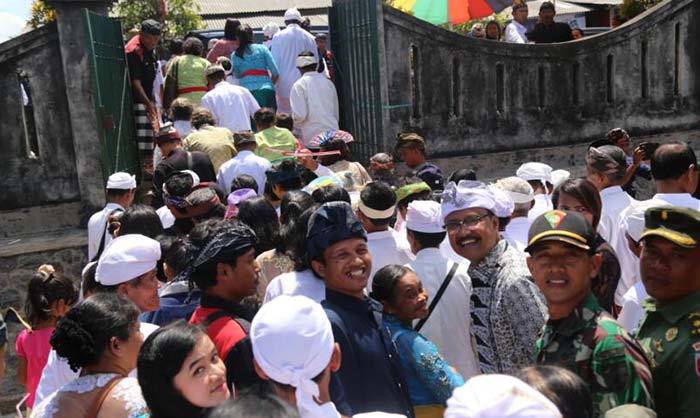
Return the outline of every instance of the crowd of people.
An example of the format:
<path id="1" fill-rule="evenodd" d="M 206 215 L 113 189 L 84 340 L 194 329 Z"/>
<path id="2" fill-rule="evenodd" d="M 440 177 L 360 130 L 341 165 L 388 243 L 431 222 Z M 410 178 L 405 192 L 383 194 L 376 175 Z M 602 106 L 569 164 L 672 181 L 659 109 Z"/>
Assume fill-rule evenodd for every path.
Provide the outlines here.
<path id="1" fill-rule="evenodd" d="M 512 21 L 502 28 L 497 20 L 490 20 L 484 24 L 479 22 L 472 25 L 471 30 L 467 33 L 470 37 L 489 40 L 520 44 L 534 43 L 541 44 L 564 42 L 580 39 L 584 37 L 584 33 L 580 28 L 561 22 L 555 22 L 556 11 L 555 4 L 549 1 L 545 1 L 540 6 L 538 18 L 534 26 L 528 24 L 529 10 L 525 2 L 516 3 L 512 7 Z"/>
<path id="2" fill-rule="evenodd" d="M 23 406 L 33 418 L 89 417 L 159 418 L 400 416 L 408 418 L 540 418 L 699 417 L 700 413 L 700 220 L 698 161 L 690 145 L 680 142 L 633 144 L 627 131 L 617 127 L 585 150 L 586 177 L 579 178 L 541 162 L 525 162 L 509 176 L 484 183 L 473 170 L 459 169 L 447 176 L 427 159 L 429 140 L 416 133 L 398 134 L 393 149 L 372 156 L 366 165 L 352 160 L 353 134 L 338 129 L 337 102 L 329 65 L 318 65 L 326 55 L 302 27 L 298 11 L 286 12 L 287 28 L 271 35 L 268 44 L 254 44 L 247 27 L 228 21 L 224 37 L 205 50 L 200 40 L 189 38 L 183 44 L 183 56 L 159 65 L 151 53 L 160 31 L 159 23 L 147 20 L 128 49 L 131 70 L 136 68 L 133 86 L 147 121 L 157 150 L 150 197 L 138 196 L 136 176 L 123 172 L 112 173 L 105 184 L 107 205 L 88 222 L 88 260 L 77 288 L 60 266 L 47 259 L 28 282 L 24 329 L 14 342 L 18 363 L 16 379 L 27 388 Z M 164 66 L 164 87 L 177 93 L 156 105 L 151 85 L 157 65 Z M 0 357 L 8 344 L 4 322 L 0 321 Z M 645 197 L 641 185 L 652 180 L 657 193 Z M 157 106 L 168 108 L 170 122 L 163 124 Z M 409 171 L 395 168 L 394 156 L 399 156 Z"/>

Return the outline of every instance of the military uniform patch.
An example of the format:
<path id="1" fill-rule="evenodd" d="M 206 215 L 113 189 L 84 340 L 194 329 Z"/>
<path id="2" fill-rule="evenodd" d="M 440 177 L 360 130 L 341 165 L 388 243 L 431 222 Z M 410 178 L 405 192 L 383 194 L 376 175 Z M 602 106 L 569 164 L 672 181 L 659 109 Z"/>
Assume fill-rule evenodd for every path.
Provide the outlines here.
<path id="1" fill-rule="evenodd" d="M 700 353 L 695 353 L 695 371 L 697 376 L 700 377 Z"/>
<path id="2" fill-rule="evenodd" d="M 671 342 L 675 340 L 677 338 L 678 334 L 678 328 L 674 327 L 672 327 L 667 330 L 665 334 L 665 338 L 667 342 Z"/>
<path id="3" fill-rule="evenodd" d="M 694 351 L 700 351 L 700 342 L 695 342 L 697 343 L 692 344 L 692 349 L 693 347 Z"/>

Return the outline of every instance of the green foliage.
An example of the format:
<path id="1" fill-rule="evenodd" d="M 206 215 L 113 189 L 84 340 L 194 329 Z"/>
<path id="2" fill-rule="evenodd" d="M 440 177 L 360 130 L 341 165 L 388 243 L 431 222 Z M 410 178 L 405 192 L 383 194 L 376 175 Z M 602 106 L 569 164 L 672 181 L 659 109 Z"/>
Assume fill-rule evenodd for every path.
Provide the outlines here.
<path id="1" fill-rule="evenodd" d="M 202 19 L 198 14 L 199 10 L 199 5 L 193 0 L 167 0 L 168 7 L 164 30 L 163 39 L 169 39 L 180 38 L 191 31 L 203 28 Z M 113 13 L 119 17 L 122 22 L 122 26 L 125 34 L 137 27 L 144 20 L 151 18 L 162 22 L 163 18 L 159 0 L 120 0 L 113 8 Z"/>
<path id="2" fill-rule="evenodd" d="M 56 17 L 55 13 L 55 9 L 51 6 L 47 6 L 43 0 L 33 0 L 30 11 L 30 18 L 28 24 L 34 29 L 44 25 L 44 24 L 49 23 L 55 21 Z"/>
<path id="3" fill-rule="evenodd" d="M 621 16 L 623 20 L 628 20 L 640 14 L 664 0 L 624 0 L 624 1 L 621 7 Z"/>

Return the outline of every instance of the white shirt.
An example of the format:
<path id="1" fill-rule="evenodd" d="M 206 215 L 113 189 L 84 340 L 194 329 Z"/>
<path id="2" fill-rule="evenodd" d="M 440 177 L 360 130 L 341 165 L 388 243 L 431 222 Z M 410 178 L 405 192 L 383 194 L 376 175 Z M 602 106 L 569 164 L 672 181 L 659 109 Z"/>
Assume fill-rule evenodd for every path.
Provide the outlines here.
<path id="1" fill-rule="evenodd" d="M 598 227 L 598 232 L 605 241 L 614 246 L 617 240 L 619 234 L 620 214 L 628 207 L 637 201 L 630 196 L 619 186 L 613 186 L 603 189 L 600 193 L 602 204 L 601 218 Z"/>
<path id="2" fill-rule="evenodd" d="M 638 282 L 626 292 L 623 297 L 622 309 L 617 319 L 617 322 L 630 333 L 634 333 L 638 329 L 644 313 L 642 302 L 649 296 L 642 282 Z"/>
<path id="3" fill-rule="evenodd" d="M 301 52 L 312 52 L 318 59 L 317 46 L 314 37 L 309 33 L 296 24 L 289 24 L 285 29 L 278 32 L 274 35 L 270 47 L 271 53 L 278 68 L 279 74 L 279 79 L 275 86 L 276 93 L 281 97 L 286 98 L 290 97 L 290 94 L 293 84 L 302 76 L 295 64 L 298 56 Z M 289 109 L 282 109 L 283 112 L 289 112 Z"/>
<path id="4" fill-rule="evenodd" d="M 339 109 L 337 92 L 333 83 L 322 74 L 313 71 L 306 73 L 293 85 L 290 96 L 291 111 L 295 126 L 300 130 L 303 143 L 307 147 L 314 136 L 325 131 L 338 129 Z"/>
<path id="5" fill-rule="evenodd" d="M 92 260 L 98 252 L 103 234 L 104 236 L 104 247 L 105 249 L 112 239 L 111 235 L 107 232 L 107 219 L 110 213 L 118 209 L 125 210 L 121 205 L 114 203 L 107 203 L 104 209 L 92 215 L 88 222 L 88 261 Z"/>
<path id="6" fill-rule="evenodd" d="M 230 84 L 226 81 L 221 81 L 211 90 L 202 97 L 201 106 L 210 110 L 214 115 L 217 122 L 217 126 L 227 128 L 232 132 L 251 131 L 251 125 L 250 121 L 253 117 L 256 111 L 261 108 L 249 90 L 243 87 Z"/>
<path id="7" fill-rule="evenodd" d="M 162 106 L 161 88 L 163 85 L 165 80 L 163 74 L 162 66 L 162 62 L 158 60 L 157 67 L 156 76 L 154 80 L 152 93 L 155 100 L 156 108 L 161 110 Z"/>
<path id="8" fill-rule="evenodd" d="M 456 369 L 466 379 L 478 374 L 478 365 L 472 345 L 470 329 L 471 318 L 470 313 L 471 281 L 467 273 L 468 265 L 460 263 L 452 279 L 428 320 L 419 332 L 436 345 L 440 354 L 444 357 L 448 364 Z M 407 264 L 418 276 L 429 296 L 431 302 L 434 298 L 454 263 L 443 257 L 438 248 L 426 248 L 417 253 L 415 261 Z"/>
<path id="9" fill-rule="evenodd" d="M 682 207 L 689 208 L 696 210 L 700 210 L 700 200 L 695 198 L 691 195 L 687 193 L 657 193 L 649 201 L 659 201 L 660 205 L 669 205 Z"/>
<path id="10" fill-rule="evenodd" d="M 508 243 L 519 251 L 523 252 L 528 245 L 528 233 L 531 222 L 527 217 L 519 216 L 521 217 L 511 218 L 510 222 L 507 224 L 503 235 Z"/>
<path id="11" fill-rule="evenodd" d="M 529 41 L 526 35 L 527 30 L 525 26 L 514 20 L 506 26 L 505 33 L 505 42 L 512 43 L 527 44 Z"/>
<path id="12" fill-rule="evenodd" d="M 266 303 L 281 295 L 296 296 L 298 295 L 305 296 L 319 303 L 325 300 L 326 289 L 324 282 L 315 275 L 312 270 L 308 269 L 300 272 L 294 272 L 284 273 L 274 278 L 267 286 L 263 302 Z"/>
<path id="13" fill-rule="evenodd" d="M 175 217 L 167 206 L 163 206 L 155 211 L 160 219 L 164 229 L 168 229 L 174 225 L 176 219 Z"/>
<path id="14" fill-rule="evenodd" d="M 194 130 L 190 121 L 188 120 L 175 120 L 173 123 L 173 127 L 177 130 L 181 138 L 186 138 Z M 159 147 L 155 147 L 158 148 L 159 150 Z"/>
<path id="15" fill-rule="evenodd" d="M 67 359 L 59 357 L 54 349 L 51 349 L 47 362 L 44 368 L 38 385 L 35 394 L 35 405 L 39 405 L 43 400 L 62 387 L 66 384 L 79 377 L 81 371 L 75 372 L 69 366 Z M 141 322 L 140 330 L 143 335 L 144 340 L 153 332 L 159 328 L 157 325 Z M 135 369 L 129 373 L 129 377 L 137 378 L 137 370 Z"/>
<path id="16" fill-rule="evenodd" d="M 264 194 L 264 189 L 266 181 L 265 172 L 271 167 L 271 163 L 266 159 L 258 156 L 249 150 L 245 150 L 240 152 L 233 158 L 222 165 L 219 170 L 217 177 L 217 183 L 226 192 L 230 191 L 232 180 L 237 176 L 243 174 L 249 175 L 255 179 L 258 185 L 258 195 L 261 196 Z"/>
<path id="17" fill-rule="evenodd" d="M 376 272 L 387 265 L 392 264 L 404 265 L 412 261 L 414 257 L 410 250 L 410 246 L 406 240 L 396 231 L 390 227 L 385 231 L 372 232 L 367 234 L 367 244 L 372 260 L 372 265 L 369 280 L 367 284 L 367 290 L 369 293 L 372 289 L 372 281 Z"/>
<path id="18" fill-rule="evenodd" d="M 531 224 L 536 218 L 545 213 L 549 211 L 553 210 L 553 205 L 550 196 L 545 194 L 537 194 L 534 198 L 535 203 L 533 207 L 529 210 L 528 215 L 528 219 Z"/>

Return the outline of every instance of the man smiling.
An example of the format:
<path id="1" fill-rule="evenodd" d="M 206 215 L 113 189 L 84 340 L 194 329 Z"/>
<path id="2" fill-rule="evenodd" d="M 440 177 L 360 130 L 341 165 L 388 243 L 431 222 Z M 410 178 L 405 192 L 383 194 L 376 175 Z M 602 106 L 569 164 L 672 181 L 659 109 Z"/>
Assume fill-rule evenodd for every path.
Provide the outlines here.
<path id="1" fill-rule="evenodd" d="M 330 202 L 321 206 L 309 219 L 307 237 L 307 255 L 314 273 L 324 281 L 326 286 L 326 298 L 322 304 L 331 323 L 334 337 L 343 354 L 342 365 L 332 379 L 330 388 L 331 398 L 341 412 L 345 415 L 377 411 L 401 414 L 411 418 L 413 414 L 396 349 L 387 330 L 382 325 L 382 307 L 380 303 L 366 296 L 364 290 L 368 282 L 372 262 L 367 243 L 367 235 L 361 223 L 355 216 L 350 205 L 345 202 Z"/>
<path id="2" fill-rule="evenodd" d="M 596 277 L 601 264 L 601 255 L 595 253 L 595 233 L 592 227 L 580 213 L 555 210 L 546 213 L 537 218 L 530 228 L 527 264 L 538 286 L 547 299 L 550 317 L 537 344 L 538 364 L 561 366 L 579 375 L 589 386 L 593 399 L 596 416 L 602 416 L 608 410 L 616 406 L 633 403 L 652 408 L 651 385 L 651 374 L 643 350 L 610 315 L 602 309 L 591 292 L 591 280 Z"/>
<path id="3" fill-rule="evenodd" d="M 481 183 L 462 181 L 457 185 L 453 182 L 448 184 L 442 196 L 441 211 L 451 247 L 459 255 L 471 261 L 468 274 L 472 281 L 471 311 L 472 329 L 481 373 L 512 373 L 534 362 L 536 336 L 546 321 L 547 310 L 544 298 L 532 282 L 525 263 L 524 255 L 500 237 L 498 219 L 495 215 L 496 199 L 492 192 Z"/>

